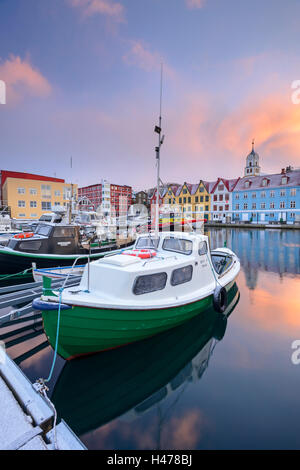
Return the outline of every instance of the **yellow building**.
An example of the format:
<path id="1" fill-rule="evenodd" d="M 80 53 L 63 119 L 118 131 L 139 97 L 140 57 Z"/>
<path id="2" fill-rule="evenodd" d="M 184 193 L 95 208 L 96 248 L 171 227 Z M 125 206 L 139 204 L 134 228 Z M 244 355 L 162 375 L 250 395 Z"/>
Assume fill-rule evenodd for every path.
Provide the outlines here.
<path id="1" fill-rule="evenodd" d="M 12 218 L 19 219 L 37 219 L 43 214 L 51 212 L 54 206 L 66 206 L 71 197 L 72 185 L 67 183 L 62 179 L 47 177 L 25 173 L 15 172 L 1 171 L 1 193 L 2 205 L 10 208 Z M 77 185 L 73 185 L 73 197 L 77 198 Z"/>
<path id="2" fill-rule="evenodd" d="M 211 197 L 209 190 L 209 183 L 200 180 L 200 182 L 196 184 L 185 183 L 178 187 L 169 186 L 164 199 L 164 204 L 170 204 L 181 208 L 182 214 L 194 218 L 205 217 L 208 221 L 210 217 Z"/>

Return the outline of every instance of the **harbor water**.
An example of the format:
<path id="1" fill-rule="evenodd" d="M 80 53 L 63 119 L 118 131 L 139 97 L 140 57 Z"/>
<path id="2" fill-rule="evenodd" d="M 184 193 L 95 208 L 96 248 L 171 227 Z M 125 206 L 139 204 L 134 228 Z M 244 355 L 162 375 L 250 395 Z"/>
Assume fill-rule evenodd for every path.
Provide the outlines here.
<path id="1" fill-rule="evenodd" d="M 59 417 L 64 419 L 88 449 L 300 449 L 300 364 L 295 353 L 295 340 L 300 340 L 300 232 L 296 230 L 208 228 L 211 249 L 225 245 L 237 254 L 241 262 L 241 270 L 235 286 L 230 290 L 227 320 L 212 310 L 208 310 L 184 325 L 141 342 L 117 349 L 67 362 L 58 357 L 50 384 L 49 395 L 56 407 Z M 43 332 L 41 316 L 35 311 L 0 329 L 0 340 L 5 343 L 7 352 L 32 382 L 41 377 L 48 377 L 54 353 Z"/>

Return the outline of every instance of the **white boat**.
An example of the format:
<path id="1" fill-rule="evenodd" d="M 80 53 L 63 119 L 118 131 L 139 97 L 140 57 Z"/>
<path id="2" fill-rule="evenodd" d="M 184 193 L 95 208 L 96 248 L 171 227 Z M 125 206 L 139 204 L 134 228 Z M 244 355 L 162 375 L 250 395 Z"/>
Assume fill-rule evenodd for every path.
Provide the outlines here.
<path id="1" fill-rule="evenodd" d="M 33 264 L 33 271 L 32 269 L 33 277 L 35 282 L 42 282 L 45 277 L 55 280 L 70 278 L 80 276 L 83 274 L 84 269 L 84 265 L 78 265 L 73 267 L 71 266 L 52 267 L 46 268 L 36 268 L 35 262 Z"/>

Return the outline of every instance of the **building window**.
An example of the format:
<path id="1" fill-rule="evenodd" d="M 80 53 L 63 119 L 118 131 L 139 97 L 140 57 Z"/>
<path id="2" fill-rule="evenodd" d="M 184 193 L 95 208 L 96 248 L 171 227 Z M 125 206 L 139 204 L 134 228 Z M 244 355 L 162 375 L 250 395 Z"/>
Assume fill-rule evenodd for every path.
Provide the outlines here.
<path id="1" fill-rule="evenodd" d="M 248 204 L 246 203 L 245 202 L 243 207 L 245 211 L 246 210 L 248 209 Z"/>
<path id="2" fill-rule="evenodd" d="M 239 204 L 236 204 L 235 207 L 236 210 L 239 210 Z"/>
<path id="3" fill-rule="evenodd" d="M 250 182 L 248 181 L 245 182 L 245 187 L 248 188 L 249 188 L 250 184 Z M 248 173 L 248 170 L 247 171 Z"/>
<path id="4" fill-rule="evenodd" d="M 54 193 L 55 196 L 60 197 L 61 195 L 61 194 L 60 190 L 55 190 Z"/>
<path id="5" fill-rule="evenodd" d="M 209 196 L 205 196 L 205 202 L 209 202 Z"/>
<path id="6" fill-rule="evenodd" d="M 262 197 L 260 198 L 265 198 L 266 196 L 266 192 L 264 191 L 262 191 L 260 195 Z"/>
<path id="7" fill-rule="evenodd" d="M 222 184 L 218 185 L 218 189 L 219 191 L 223 191 L 224 190 L 224 186 L 225 185 Z"/>
<path id="8" fill-rule="evenodd" d="M 270 209 L 274 209 L 275 208 L 275 204 L 276 203 L 272 202 L 270 204 Z"/>
<path id="9" fill-rule="evenodd" d="M 253 192 L 252 194 L 252 198 L 256 198 L 256 192 Z"/>
<path id="10" fill-rule="evenodd" d="M 69 187 L 64 187 L 63 192 L 63 199 L 66 200 L 70 199 L 71 197 L 71 188 Z"/>
<path id="11" fill-rule="evenodd" d="M 282 197 L 286 196 L 286 191 L 285 190 L 281 190 L 280 192 L 280 196 L 284 196 Z"/>
<path id="12" fill-rule="evenodd" d="M 42 210 L 51 210 L 51 202 L 47 201 L 42 201 Z"/>
<path id="13" fill-rule="evenodd" d="M 290 191 L 290 195 L 292 196 L 296 196 L 297 189 L 296 188 L 292 188 Z"/>
<path id="14" fill-rule="evenodd" d="M 282 176 L 281 183 L 282 184 L 287 184 L 287 178 L 285 175 L 283 178 Z"/>
<path id="15" fill-rule="evenodd" d="M 223 206 L 219 206 L 219 210 L 222 211 L 223 211 Z"/>
<path id="16" fill-rule="evenodd" d="M 256 203 L 252 203 L 252 209 L 256 209 Z"/>
<path id="17" fill-rule="evenodd" d="M 35 201 L 30 201 L 30 207 L 32 208 L 36 208 L 37 206 L 37 202 Z"/>
<path id="18" fill-rule="evenodd" d="M 180 205 L 182 202 L 182 198 L 180 196 L 179 201 Z"/>
<path id="19" fill-rule="evenodd" d="M 205 197 L 201 196 L 200 197 L 200 202 L 203 202 L 203 198 Z M 217 200 L 217 195 L 216 197 L 215 195 L 216 199 L 213 200 Z"/>
<path id="20" fill-rule="evenodd" d="M 265 209 L 266 208 L 266 204 L 264 203 L 265 202 L 261 203 L 260 207 L 262 208 L 260 209 Z"/>
<path id="21" fill-rule="evenodd" d="M 21 217 L 25 217 L 25 213 L 19 213 L 18 216 Z"/>
<path id="22" fill-rule="evenodd" d="M 50 199 L 51 197 L 51 186 L 49 185 L 41 185 L 41 194 L 43 198 L 45 198 Z"/>
<path id="23" fill-rule="evenodd" d="M 25 194 L 25 188 L 18 188 L 18 194 Z"/>
<path id="24" fill-rule="evenodd" d="M 37 213 L 31 213 L 31 215 L 29 216 L 33 217 L 37 217 Z"/>
<path id="25" fill-rule="evenodd" d="M 290 213 L 290 217 L 294 219 L 295 217 L 295 213 Z"/>
<path id="26" fill-rule="evenodd" d="M 195 202 L 198 203 L 199 201 L 199 197 L 197 195 L 195 198 Z"/>
<path id="27" fill-rule="evenodd" d="M 235 199 L 239 199 L 239 194 L 236 194 L 235 197 Z"/>
<path id="28" fill-rule="evenodd" d="M 25 201 L 23 200 L 19 200 L 18 203 L 18 207 L 25 207 Z"/>
<path id="29" fill-rule="evenodd" d="M 191 197 L 188 197 L 188 203 L 191 203 Z"/>
<path id="30" fill-rule="evenodd" d="M 270 218 L 274 218 L 275 216 L 275 214 L 274 213 L 270 213 L 269 216 Z"/>
<path id="31" fill-rule="evenodd" d="M 246 199 L 248 198 L 248 193 L 244 193 L 244 197 L 243 195 L 244 199 Z"/>
<path id="32" fill-rule="evenodd" d="M 183 197 L 183 202 L 185 205 L 186 201 L 186 197 Z"/>
<path id="33" fill-rule="evenodd" d="M 229 209 L 229 205 L 225 205 L 225 210 L 228 211 Z"/>
<path id="34" fill-rule="evenodd" d="M 221 193 L 219 196 L 219 201 L 223 201 L 223 196 Z"/>
<path id="35" fill-rule="evenodd" d="M 270 197 L 275 197 L 275 191 L 271 190 L 273 191 L 270 191 Z"/>
<path id="36" fill-rule="evenodd" d="M 267 179 L 263 179 L 262 182 L 262 186 L 266 186 L 267 184 Z"/>
<path id="37" fill-rule="evenodd" d="M 296 208 L 296 202 L 295 201 L 291 201 L 290 204 L 290 208 Z"/>
<path id="38" fill-rule="evenodd" d="M 34 188 L 30 188 L 30 194 L 33 195 L 37 195 L 37 190 Z"/>
<path id="39" fill-rule="evenodd" d="M 285 202 L 284 201 L 280 201 L 280 207 L 281 209 L 285 208 Z"/>
<path id="40" fill-rule="evenodd" d="M 214 211 L 217 211 L 217 205 L 214 205 L 213 208 Z"/>

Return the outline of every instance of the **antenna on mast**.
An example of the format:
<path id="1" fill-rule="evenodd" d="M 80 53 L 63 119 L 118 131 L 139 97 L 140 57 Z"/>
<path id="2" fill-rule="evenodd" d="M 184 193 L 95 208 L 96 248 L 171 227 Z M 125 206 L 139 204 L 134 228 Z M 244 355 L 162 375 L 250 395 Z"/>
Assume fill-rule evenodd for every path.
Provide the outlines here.
<path id="1" fill-rule="evenodd" d="M 161 136 L 161 123 L 162 119 L 161 115 L 162 111 L 162 93 L 163 71 L 163 64 L 161 64 L 161 68 L 160 91 L 160 108 L 159 121 L 159 125 L 155 127 L 154 131 L 158 134 L 158 145 L 155 149 L 156 153 L 157 177 L 156 200 L 155 225 L 155 237 L 158 238 L 159 228 L 159 208 L 160 186 L 160 148 L 163 143 L 165 135 Z"/>

